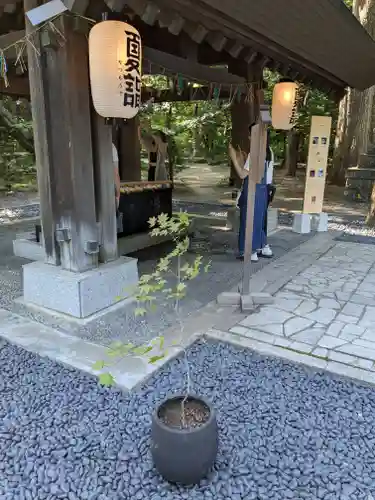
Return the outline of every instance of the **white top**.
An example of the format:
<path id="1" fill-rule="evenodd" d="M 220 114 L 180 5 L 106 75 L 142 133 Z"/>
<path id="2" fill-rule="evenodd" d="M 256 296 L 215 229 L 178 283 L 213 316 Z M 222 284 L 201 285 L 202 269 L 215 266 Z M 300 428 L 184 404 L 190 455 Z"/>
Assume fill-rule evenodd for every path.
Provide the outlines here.
<path id="1" fill-rule="evenodd" d="M 271 160 L 268 162 L 266 174 L 266 184 L 270 185 L 273 181 L 274 160 L 274 154 L 272 149 L 270 147 L 271 156 Z M 250 169 L 250 154 L 249 154 L 245 163 L 244 168 L 248 173 Z"/>
<path id="2" fill-rule="evenodd" d="M 274 160 L 274 154 L 272 149 L 270 148 L 271 155 L 271 159 L 268 163 L 268 165 L 266 175 L 266 184 L 270 185 L 273 181 Z"/>
<path id="3" fill-rule="evenodd" d="M 248 154 L 248 156 L 244 166 L 244 171 L 245 169 L 248 173 L 250 169 L 250 154 Z"/>
<path id="4" fill-rule="evenodd" d="M 113 161 L 114 163 L 118 163 L 119 161 L 118 154 L 116 146 L 112 143 L 112 155 Z"/>

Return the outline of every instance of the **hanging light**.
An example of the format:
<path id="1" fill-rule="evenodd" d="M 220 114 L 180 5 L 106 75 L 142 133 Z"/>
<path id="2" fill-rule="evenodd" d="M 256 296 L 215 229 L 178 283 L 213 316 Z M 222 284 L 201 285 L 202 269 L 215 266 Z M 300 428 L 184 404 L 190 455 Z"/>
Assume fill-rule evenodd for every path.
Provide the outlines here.
<path id="1" fill-rule="evenodd" d="M 296 83 L 290 80 L 284 79 L 275 85 L 273 93 L 272 108 L 272 125 L 275 129 L 286 130 L 290 130 L 295 124 L 297 117 L 298 86 Z"/>
<path id="2" fill-rule="evenodd" d="M 93 26 L 89 35 L 89 59 L 91 91 L 94 107 L 97 113 L 104 118 L 119 118 L 128 119 L 132 118 L 138 113 L 141 103 L 141 73 L 142 47 L 140 34 L 134 27 L 123 21 L 105 20 Z"/>

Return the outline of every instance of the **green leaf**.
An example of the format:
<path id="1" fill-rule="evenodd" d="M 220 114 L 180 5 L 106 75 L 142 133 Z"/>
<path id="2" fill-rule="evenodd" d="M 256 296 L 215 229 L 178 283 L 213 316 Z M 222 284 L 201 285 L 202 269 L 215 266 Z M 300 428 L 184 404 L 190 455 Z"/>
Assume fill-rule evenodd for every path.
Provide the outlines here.
<path id="1" fill-rule="evenodd" d="M 152 280 L 152 275 L 149 275 L 145 274 L 141 276 L 139 280 L 139 285 L 147 284 L 148 283 Z"/>
<path id="2" fill-rule="evenodd" d="M 100 384 L 106 386 L 110 386 L 114 385 L 115 381 L 113 377 L 110 373 L 102 373 L 104 374 L 100 374 L 98 378 Z"/>
<path id="3" fill-rule="evenodd" d="M 165 340 L 164 336 L 160 336 L 159 339 L 160 343 L 159 341 L 159 349 L 162 350 L 163 350 L 164 346 Z"/>
<path id="4" fill-rule="evenodd" d="M 157 221 L 156 217 L 151 217 L 148 222 L 149 226 L 152 228 L 154 228 L 156 226 L 157 222 Z"/>
<path id="5" fill-rule="evenodd" d="M 105 362 L 100 360 L 96 361 L 92 366 L 92 369 L 97 371 L 102 370 L 105 366 Z"/>
<path id="6" fill-rule="evenodd" d="M 176 288 L 177 293 L 178 292 L 183 292 L 186 288 L 186 284 L 182 282 L 179 282 Z"/>
<path id="7" fill-rule="evenodd" d="M 164 359 L 165 355 L 163 354 L 159 355 L 153 356 L 149 358 L 149 364 L 153 364 L 162 359 Z"/>
<path id="8" fill-rule="evenodd" d="M 132 352 L 136 355 L 138 356 L 142 356 L 150 352 L 153 348 L 152 346 L 142 346 L 134 348 Z"/>
<path id="9" fill-rule="evenodd" d="M 121 348 L 124 345 L 123 342 L 119 341 L 114 341 L 116 342 L 112 342 L 109 346 L 109 349 L 114 350 Z"/>
<path id="10" fill-rule="evenodd" d="M 145 308 L 137 307 L 134 311 L 134 315 L 137 317 L 142 317 L 146 315 L 147 314 L 147 310 Z"/>

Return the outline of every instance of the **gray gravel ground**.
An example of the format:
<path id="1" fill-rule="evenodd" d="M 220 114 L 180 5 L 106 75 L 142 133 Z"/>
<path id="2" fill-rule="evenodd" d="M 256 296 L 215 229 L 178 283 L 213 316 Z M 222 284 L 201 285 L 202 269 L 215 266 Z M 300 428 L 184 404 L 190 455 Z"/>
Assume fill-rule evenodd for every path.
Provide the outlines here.
<path id="1" fill-rule="evenodd" d="M 147 321 L 133 315 L 132 308 L 127 308 L 116 312 L 85 326 L 79 327 L 65 320 L 29 311 L 23 306 L 12 301 L 21 294 L 21 266 L 28 261 L 12 256 L 12 240 L 17 232 L 25 231 L 32 228 L 35 223 L 23 221 L 13 226 L 3 226 L 0 230 L 0 282 L 1 286 L 0 305 L 15 312 L 67 333 L 97 342 L 106 344 L 115 339 L 120 338 L 135 342 L 144 342 L 158 334 L 176 321 L 173 308 L 162 307 L 154 314 L 148 316 Z M 207 258 L 212 258 L 212 266 L 208 274 L 199 278 L 193 285 L 187 298 L 182 304 L 181 313 L 184 317 L 191 315 L 215 298 L 220 292 L 228 290 L 240 281 L 242 274 L 242 265 L 233 257 L 236 246 L 236 235 L 224 234 L 216 239 L 211 249 L 212 255 L 205 254 Z M 340 238 L 346 241 L 369 243 L 375 242 L 375 231 L 365 227 L 363 218 L 331 216 L 330 229 L 345 232 Z M 281 231 L 271 237 L 270 242 L 277 258 L 309 239 L 312 235 L 299 235 L 286 231 Z M 175 203 L 174 208 L 216 217 L 222 219 L 226 217 L 226 206 L 220 205 L 197 203 Z M 146 249 L 136 255 L 140 260 L 139 267 L 141 273 L 149 273 L 153 268 L 155 259 L 159 258 L 165 247 Z M 279 212 L 279 225 L 290 226 L 292 222 L 292 213 Z M 252 266 L 254 272 L 267 264 L 268 260 L 264 260 Z M 20 207 L 26 215 L 25 210 L 37 210 L 37 204 Z"/>
<path id="2" fill-rule="evenodd" d="M 15 207 L 8 207 L 0 209 L 0 223 L 6 223 L 18 220 L 34 217 L 39 217 L 40 211 L 39 207 L 39 203 L 31 203 L 33 204 L 28 204 Z"/>
<path id="3" fill-rule="evenodd" d="M 28 310 L 21 304 L 15 303 L 14 299 L 22 295 L 22 283 L 21 266 L 28 261 L 13 256 L 12 242 L 17 232 L 22 232 L 32 227 L 32 223 L 24 221 L 12 226 L 1 226 L 0 231 L 0 306 L 67 333 L 96 342 L 107 344 L 115 339 L 119 339 L 140 343 L 145 342 L 175 323 L 176 319 L 173 307 L 159 307 L 156 313 L 147 316 L 147 322 L 142 318 L 134 316 L 132 307 L 126 307 L 96 320 L 85 326 L 79 326 L 60 317 L 49 316 Z M 242 263 L 236 260 L 235 255 L 237 237 L 235 234 L 215 232 L 208 253 L 203 249 L 206 260 L 212 260 L 212 264 L 208 273 L 198 277 L 192 284 L 187 297 L 181 304 L 181 315 L 185 318 L 193 314 L 211 301 L 215 299 L 220 292 L 231 289 L 241 280 L 242 272 Z M 281 256 L 310 238 L 312 235 L 302 235 L 294 234 L 289 231 L 280 231 L 269 239 L 276 257 Z M 146 249 L 136 254 L 139 259 L 139 270 L 141 274 L 152 272 L 156 260 L 168 250 L 165 245 Z M 269 263 L 268 259 L 263 259 L 258 263 L 253 265 L 253 273 Z M 192 259 L 197 255 L 191 254 L 188 258 Z"/>
<path id="4" fill-rule="evenodd" d="M 167 365 L 138 391 L 127 395 L 115 390 L 98 387 L 95 379 L 7 344 L 0 351 L 0 499 L 5 500 L 160 500 L 283 500 L 287 499 L 300 500 L 370 500 L 375 494 L 375 389 L 366 386 L 272 358 L 261 357 L 249 351 L 222 344 L 208 342 L 194 345 L 187 353 L 192 369 L 193 390 L 207 397 L 217 410 L 220 433 L 220 447 L 217 462 L 208 479 L 189 489 L 168 485 L 154 471 L 149 452 L 150 414 L 156 403 L 171 393 L 181 391 L 184 386 L 184 362 L 178 358 Z"/>

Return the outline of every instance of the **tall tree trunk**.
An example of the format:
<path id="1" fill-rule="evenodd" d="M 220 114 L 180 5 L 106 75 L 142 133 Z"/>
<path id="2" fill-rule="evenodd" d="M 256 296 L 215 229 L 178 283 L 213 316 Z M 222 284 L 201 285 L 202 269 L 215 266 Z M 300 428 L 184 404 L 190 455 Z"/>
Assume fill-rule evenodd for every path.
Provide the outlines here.
<path id="1" fill-rule="evenodd" d="M 374 88 L 370 88 L 363 92 L 353 90 L 349 90 L 340 103 L 339 113 L 332 166 L 328 173 L 328 178 L 331 183 L 338 185 L 344 185 L 345 181 L 345 174 L 348 167 L 358 165 L 359 156 L 363 153 L 366 153 L 369 146 L 373 139 L 373 135 L 374 115 L 373 111 L 374 101 Z M 353 13 L 366 29 L 373 38 L 375 34 L 375 0 L 354 0 L 353 5 Z"/>
<path id="2" fill-rule="evenodd" d="M 355 91 L 348 89 L 347 93 L 340 102 L 335 141 L 332 165 L 328 172 L 328 179 L 333 185 L 343 186 L 345 183 L 345 173 L 351 162 L 351 146 L 356 125 L 357 119 L 357 115 L 354 111 L 358 106 L 358 99 L 354 98 Z"/>
<path id="3" fill-rule="evenodd" d="M 367 225 L 374 227 L 375 225 L 375 184 L 373 184 L 373 186 L 370 200 L 370 204 L 368 213 L 366 221 Z"/>
<path id="4" fill-rule="evenodd" d="M 300 142 L 301 137 L 299 132 L 293 129 L 289 131 L 287 141 L 287 146 L 286 151 L 285 162 L 287 170 L 287 175 L 294 177 L 296 176 L 298 159 L 298 154 Z"/>

